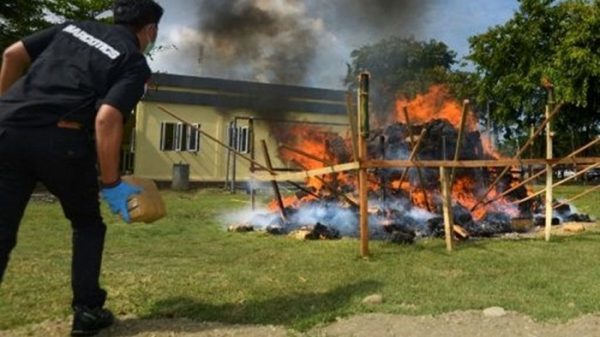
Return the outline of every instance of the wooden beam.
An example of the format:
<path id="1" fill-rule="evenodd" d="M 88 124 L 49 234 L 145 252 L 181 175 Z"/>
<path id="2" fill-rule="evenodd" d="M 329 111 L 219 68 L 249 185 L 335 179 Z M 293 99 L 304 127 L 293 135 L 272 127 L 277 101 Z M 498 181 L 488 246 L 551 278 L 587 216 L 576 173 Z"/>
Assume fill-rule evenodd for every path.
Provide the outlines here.
<path id="1" fill-rule="evenodd" d="M 360 161 L 366 161 L 368 156 L 367 149 L 367 141 L 369 134 L 369 85 L 370 77 L 369 73 L 364 72 L 359 75 L 358 102 L 358 119 L 359 123 L 358 152 L 358 157 Z M 359 202 L 360 206 L 359 213 L 360 241 L 360 255 L 366 258 L 369 254 L 369 240 L 368 217 L 368 194 L 367 171 L 364 167 L 359 170 Z"/>
<path id="2" fill-rule="evenodd" d="M 453 219 L 452 208 L 451 193 L 450 189 L 448 172 L 446 168 L 442 166 L 440 169 L 440 180 L 442 195 L 442 202 L 444 223 L 445 239 L 446 243 L 446 247 L 448 251 L 452 251 L 453 247 Z"/>
<path id="3" fill-rule="evenodd" d="M 545 218 L 545 240 L 549 242 L 551 235 L 551 230 L 553 214 L 552 204 L 553 200 L 553 167 L 550 163 L 546 163 L 546 183 Z M 553 157 L 553 136 L 550 118 L 550 111 L 554 103 L 553 98 L 553 87 L 551 86 L 547 86 L 548 96 L 548 102 L 546 105 L 545 117 L 547 121 L 546 128 L 546 159 L 551 160 Z"/>
<path id="4" fill-rule="evenodd" d="M 597 163 L 589 166 L 572 176 L 550 185 L 551 188 L 559 186 L 584 174 L 590 170 L 600 166 L 600 162 L 597 162 Z M 532 194 L 527 197 L 517 201 L 511 203 L 514 204 L 520 204 L 524 202 L 532 199 L 543 193 L 547 191 L 548 185 L 547 187 L 539 191 Z"/>
<path id="5" fill-rule="evenodd" d="M 423 128 L 417 144 L 415 142 L 414 135 L 412 129 L 412 124 L 410 120 L 409 115 L 408 107 L 404 105 L 403 110 L 409 134 L 411 145 L 417 151 L 412 151 L 411 155 L 409 160 L 413 160 L 417 155 L 419 147 L 424 137 L 425 132 L 427 128 Z M 417 173 L 421 189 L 424 195 L 425 205 L 428 211 L 432 213 L 432 209 L 429 203 L 428 195 L 424 186 L 424 181 L 422 172 L 420 167 L 417 167 Z M 405 177 L 409 169 L 410 168 L 406 168 L 403 173 L 402 178 Z M 405 179 L 401 178 L 400 185 Z"/>
<path id="6" fill-rule="evenodd" d="M 511 159 L 487 160 L 450 161 L 438 160 L 415 161 L 403 160 L 389 160 L 385 161 L 377 160 L 370 160 L 362 162 L 354 162 L 335 165 L 306 171 L 285 173 L 281 174 L 257 173 L 254 178 L 261 181 L 268 181 L 272 180 L 283 181 L 287 180 L 300 181 L 313 176 L 356 170 L 360 168 L 393 168 L 416 167 L 438 168 L 442 166 L 448 167 L 467 168 L 494 167 L 514 166 L 522 162 L 527 165 L 542 165 L 547 163 L 556 164 L 570 163 L 572 161 L 568 158 L 548 160 L 542 159 L 525 159 L 521 160 Z M 587 158 L 577 158 L 573 161 L 580 165 L 588 165 L 600 162 L 600 157 L 589 157 Z"/>
<path id="7" fill-rule="evenodd" d="M 461 148 L 466 121 L 469 109 L 469 100 L 463 100 L 463 107 L 460 124 L 458 132 L 457 140 L 455 149 L 454 160 L 455 162 L 459 160 L 460 152 L 460 148 Z M 456 167 L 452 167 L 450 175 L 449 182 L 450 187 L 452 188 L 455 177 L 455 173 Z"/>
<path id="8" fill-rule="evenodd" d="M 523 163 L 527 165 L 545 165 L 546 163 L 557 164 L 567 164 L 573 162 L 568 158 L 554 159 L 550 160 L 544 159 L 518 159 L 504 158 L 506 159 L 488 160 L 465 160 L 456 162 L 449 160 L 389 160 L 385 161 L 375 160 L 361 161 L 361 167 L 370 168 L 390 168 L 417 167 L 438 168 L 442 166 L 448 167 L 465 168 L 498 167 L 506 167 L 517 166 Z M 578 164 L 593 164 L 600 161 L 600 157 L 581 157 L 574 160 Z"/>
<path id="9" fill-rule="evenodd" d="M 311 154 L 296 148 L 289 146 L 285 144 L 280 144 L 279 147 L 284 149 L 301 155 L 324 164 L 328 166 L 330 166 L 334 165 L 334 163 Z"/>
<path id="10" fill-rule="evenodd" d="M 545 168 L 534 175 L 505 191 L 499 195 L 483 203 L 483 205 L 487 205 L 496 201 L 505 196 L 509 194 L 515 190 L 532 181 L 546 172 L 546 168 Z M 600 137 L 597 137 L 596 139 L 583 146 L 577 150 L 571 153 L 562 159 L 570 159 L 573 161 L 575 160 L 575 156 L 590 147 L 596 144 L 600 141 Z"/>
<path id="11" fill-rule="evenodd" d="M 547 169 L 544 169 L 532 176 L 516 185 L 505 191 L 499 195 L 481 204 L 483 205 L 487 205 L 496 201 L 500 199 L 526 184 L 534 180 L 545 173 Z"/>
<path id="12" fill-rule="evenodd" d="M 596 186 L 584 191 L 584 192 L 577 194 L 577 195 L 570 198 L 559 203 L 553 207 L 555 209 L 567 204 L 580 198 L 590 193 L 600 189 L 600 185 L 596 185 Z"/>
<path id="13" fill-rule="evenodd" d="M 319 195 L 302 186 L 301 185 L 291 181 L 287 181 L 285 182 L 293 186 L 301 191 L 310 195 L 318 199 L 319 199 L 323 198 Z"/>
<path id="14" fill-rule="evenodd" d="M 562 102 L 550 113 L 545 115 L 546 117 L 542 124 L 538 127 L 536 131 L 528 140 L 519 150 L 513 159 L 519 160 L 521 156 L 526 150 L 533 142 L 536 137 L 544 130 L 544 128 L 559 111 L 562 106 Z M 505 167 L 501 173 L 497 177 L 475 204 L 470 210 L 472 212 L 486 199 L 488 194 L 492 191 L 501 180 L 504 175 L 510 170 L 510 167 Z M 523 165 L 523 161 L 519 161 L 519 165 Z"/>
<path id="15" fill-rule="evenodd" d="M 358 124 L 357 119 L 356 110 L 353 103 L 353 94 L 349 91 L 346 97 L 346 105 L 350 128 L 350 133 L 352 145 L 352 152 L 354 161 L 358 161 Z"/>
<path id="16" fill-rule="evenodd" d="M 271 182 L 277 202 L 282 219 L 287 220 L 287 216 L 285 208 L 277 182 L 278 181 L 272 180 Z M 268 168 L 272 170 L 272 164 L 269 153 L 267 144 L 264 139 L 260 141 L 262 146 L 266 165 Z"/>
<path id="17" fill-rule="evenodd" d="M 427 130 L 423 128 L 419 137 L 409 156 L 408 161 L 413 162 L 420 148 L 420 146 L 425 135 Z M 400 181 L 400 185 L 405 180 L 408 173 L 408 171 L 409 167 L 405 167 L 401 176 Z M 417 166 L 417 168 L 421 168 L 419 167 Z"/>

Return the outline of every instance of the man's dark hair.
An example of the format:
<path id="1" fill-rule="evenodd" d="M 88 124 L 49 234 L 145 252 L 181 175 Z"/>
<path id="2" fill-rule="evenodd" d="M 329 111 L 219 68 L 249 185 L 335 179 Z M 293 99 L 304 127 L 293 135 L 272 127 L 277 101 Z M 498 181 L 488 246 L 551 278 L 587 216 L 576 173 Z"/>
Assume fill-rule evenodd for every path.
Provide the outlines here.
<path id="1" fill-rule="evenodd" d="M 115 0 L 113 5 L 114 19 L 114 23 L 132 27 L 136 31 L 149 24 L 158 24 L 164 12 L 163 8 L 153 0 Z"/>

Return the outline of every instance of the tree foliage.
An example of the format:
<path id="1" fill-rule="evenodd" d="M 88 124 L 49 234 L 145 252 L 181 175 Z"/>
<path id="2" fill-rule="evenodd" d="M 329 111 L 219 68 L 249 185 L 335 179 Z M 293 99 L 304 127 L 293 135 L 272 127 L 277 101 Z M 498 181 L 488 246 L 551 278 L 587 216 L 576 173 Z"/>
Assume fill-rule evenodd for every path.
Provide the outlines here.
<path id="1" fill-rule="evenodd" d="M 3 50 L 9 45 L 23 37 L 48 26 L 48 22 L 44 18 L 44 4 L 45 0 L 4 0 L 0 2 L 0 49 Z"/>
<path id="2" fill-rule="evenodd" d="M 564 102 L 565 106 L 560 113 L 555 123 L 557 149 L 559 153 L 567 153 L 578 145 L 582 145 L 599 133 L 600 120 L 600 0 L 520 0 L 520 7 L 512 19 L 503 25 L 493 27 L 485 33 L 470 38 L 471 52 L 468 58 L 476 65 L 476 77 L 470 77 L 471 84 L 468 89 L 481 105 L 490 104 L 492 113 L 491 117 L 498 124 L 504 126 L 506 137 L 523 136 L 529 131 L 529 125 L 538 123 L 543 117 L 544 106 L 547 101 L 547 92 L 543 84 L 548 83 L 553 85 L 557 101 Z"/>
<path id="3" fill-rule="evenodd" d="M 8 46 L 24 37 L 53 24 L 71 20 L 85 20 L 96 19 L 98 15 L 102 14 L 111 8 L 112 4 L 112 0 L 2 0 L 0 3 L 0 50 L 4 50 Z"/>
<path id="4" fill-rule="evenodd" d="M 447 47 L 444 43 L 434 40 L 428 42 L 418 41 L 412 38 L 405 38 L 393 37 L 381 41 L 375 44 L 366 46 L 351 52 L 352 63 L 348 65 L 348 71 L 345 81 L 347 85 L 354 86 L 359 73 L 366 70 L 370 72 L 373 78 L 372 87 L 375 111 L 381 113 L 387 113 L 397 97 L 412 97 L 417 94 L 425 91 L 433 84 L 446 82 L 448 77 L 451 66 L 455 63 L 456 54 Z"/>

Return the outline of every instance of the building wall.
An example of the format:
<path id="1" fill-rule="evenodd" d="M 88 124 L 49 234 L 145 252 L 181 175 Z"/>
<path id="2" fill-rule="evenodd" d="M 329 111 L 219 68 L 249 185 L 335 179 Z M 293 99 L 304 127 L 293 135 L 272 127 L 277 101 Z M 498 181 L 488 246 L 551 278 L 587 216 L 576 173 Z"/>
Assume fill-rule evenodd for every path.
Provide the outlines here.
<path id="1" fill-rule="evenodd" d="M 244 109 L 244 105 L 223 107 L 201 104 L 205 101 L 195 101 L 197 93 L 202 93 L 203 97 L 212 93 L 221 95 L 217 102 L 222 102 L 224 97 L 235 96 L 235 92 L 225 92 L 211 88 L 189 88 L 161 86 L 159 99 L 147 99 L 138 105 L 136 115 L 135 142 L 135 158 L 134 171 L 137 176 L 162 181 L 171 181 L 173 164 L 186 163 L 190 165 L 190 180 L 196 182 L 218 182 L 227 180 L 228 150 L 205 136 L 200 136 L 199 152 L 169 151 L 165 152 L 160 150 L 161 122 L 179 122 L 178 120 L 159 109 L 161 105 L 187 122 L 200 124 L 201 130 L 227 144 L 229 123 L 236 117 L 254 117 L 255 156 L 257 161 L 264 164 L 265 160 L 260 140 L 266 140 L 274 167 L 289 167 L 289 163 L 284 162 L 279 158 L 277 141 L 273 138 L 270 131 L 272 127 L 287 127 L 298 122 L 309 123 L 307 127 L 318 126 L 332 132 L 345 134 L 348 130 L 346 113 L 340 103 L 340 113 L 325 113 L 287 111 L 283 113 L 278 109 L 270 111 L 262 111 L 255 106 Z M 248 180 L 250 175 L 250 164 L 238 156 L 235 161 L 236 167 L 236 181 Z M 171 92 L 190 94 L 193 99 L 178 99 L 168 103 Z M 314 108 L 314 103 L 320 101 L 311 96 L 309 108 Z M 248 124 L 247 120 L 239 120 L 240 125 Z M 303 101 L 298 98 L 293 98 L 296 102 Z M 234 164 L 230 156 L 229 165 Z"/>

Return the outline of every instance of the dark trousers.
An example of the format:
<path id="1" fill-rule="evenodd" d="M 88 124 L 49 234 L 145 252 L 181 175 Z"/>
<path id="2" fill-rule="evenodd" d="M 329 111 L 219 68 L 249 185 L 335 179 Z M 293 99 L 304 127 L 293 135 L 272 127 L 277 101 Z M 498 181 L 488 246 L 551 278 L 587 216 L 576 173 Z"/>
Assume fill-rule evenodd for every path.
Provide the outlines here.
<path id="1" fill-rule="evenodd" d="M 38 128 L 8 128 L 0 126 L 0 284 L 7 265 L 11 251 L 16 245 L 18 228 L 28 201 L 37 182 L 43 183 L 49 191 L 59 199 L 65 216 L 70 220 L 72 228 L 72 274 L 73 306 L 84 306 L 94 307 L 103 306 L 107 293 L 99 287 L 99 280 L 106 227 L 101 217 L 99 208 L 96 157 L 90 136 L 84 131 L 54 127 Z"/>

